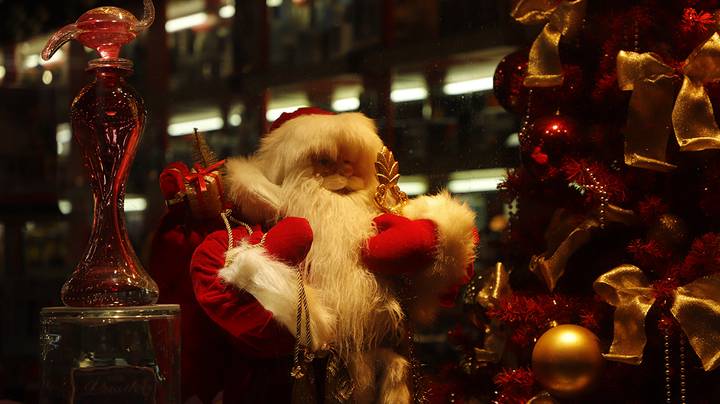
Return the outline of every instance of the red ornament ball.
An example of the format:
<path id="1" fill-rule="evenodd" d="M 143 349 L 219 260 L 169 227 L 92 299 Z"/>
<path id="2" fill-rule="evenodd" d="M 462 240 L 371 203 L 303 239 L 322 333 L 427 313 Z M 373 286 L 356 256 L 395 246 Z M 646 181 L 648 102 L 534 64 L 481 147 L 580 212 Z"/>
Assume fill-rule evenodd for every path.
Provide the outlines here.
<path id="1" fill-rule="evenodd" d="M 520 115 L 526 115 L 530 89 L 523 84 L 528 68 L 528 49 L 524 48 L 505 56 L 499 63 L 496 68 L 493 79 L 493 89 L 495 97 L 500 105 L 508 111 Z M 537 87 L 532 89 L 533 93 L 532 111 L 528 111 L 533 115 L 549 113 L 549 109 L 561 106 L 565 109 L 574 109 L 580 106 L 577 102 L 586 89 L 582 68 L 575 64 L 562 64 L 563 82 L 562 86 L 546 87 Z"/>
<path id="2" fill-rule="evenodd" d="M 533 153 L 537 154 L 540 150 L 551 159 L 559 157 L 567 151 L 569 147 L 573 147 L 578 144 L 579 139 L 578 129 L 574 120 L 567 116 L 557 114 L 540 118 L 534 121 L 526 136 L 520 139 L 522 150 L 528 153 Z"/>
<path id="3" fill-rule="evenodd" d="M 493 88 L 494 94 L 500 105 L 508 111 L 520 115 L 525 114 L 528 100 L 528 88 L 524 86 L 523 81 L 527 71 L 528 59 L 528 49 L 521 49 L 506 56 L 500 61 L 495 70 L 493 81 Z"/>

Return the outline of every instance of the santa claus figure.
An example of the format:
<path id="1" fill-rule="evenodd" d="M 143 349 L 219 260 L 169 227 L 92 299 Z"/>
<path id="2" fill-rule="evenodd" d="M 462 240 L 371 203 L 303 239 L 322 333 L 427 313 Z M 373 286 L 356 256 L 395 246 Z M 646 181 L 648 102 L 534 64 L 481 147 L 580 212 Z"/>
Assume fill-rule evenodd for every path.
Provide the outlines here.
<path id="1" fill-rule="evenodd" d="M 191 270 L 197 300 L 213 320 L 234 336 L 248 358 L 280 357 L 292 351 L 293 335 L 315 352 L 331 348 L 345 363 L 353 385 L 350 401 L 362 403 L 410 403 L 413 394 L 411 369 L 405 348 L 408 323 L 428 324 L 445 300 L 450 300 L 460 284 L 467 281 L 474 259 L 474 248 L 477 241 L 472 210 L 444 193 L 402 201 L 390 199 L 386 207 L 377 191 L 387 191 L 392 184 L 380 185 L 375 164 L 383 144 L 372 121 L 360 113 L 333 114 L 313 107 L 282 115 L 264 138 L 257 153 L 247 158 L 230 159 L 227 164 L 226 192 L 235 205 L 235 214 L 256 226 L 240 224 L 232 230 L 213 233 L 195 250 Z M 226 385 L 225 402 L 252 402 L 254 381 L 261 378 L 249 376 Z M 267 403 L 268 396 L 255 398 Z M 263 234 L 262 225 L 271 229 Z M 302 310 L 309 314 L 306 322 Z"/>

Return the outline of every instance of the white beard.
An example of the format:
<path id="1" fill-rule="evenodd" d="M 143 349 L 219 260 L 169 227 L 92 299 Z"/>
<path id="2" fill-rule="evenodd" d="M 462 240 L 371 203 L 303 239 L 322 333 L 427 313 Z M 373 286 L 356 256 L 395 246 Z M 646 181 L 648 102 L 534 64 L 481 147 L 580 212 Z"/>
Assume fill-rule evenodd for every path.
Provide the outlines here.
<path id="1" fill-rule="evenodd" d="M 374 349 L 384 342 L 396 342 L 400 335 L 403 316 L 401 307 L 387 282 L 374 276 L 361 264 L 361 249 L 367 239 L 376 233 L 371 220 L 379 214 L 372 202 L 372 189 L 341 194 L 330 191 L 322 187 L 322 180 L 304 172 L 285 178 L 282 186 L 284 203 L 280 210 L 283 216 L 294 216 L 306 218 L 312 227 L 314 235 L 312 246 L 304 264 L 309 273 L 308 283 L 319 290 L 323 301 L 337 316 L 335 344 L 341 355 L 347 358 L 353 354 Z"/>

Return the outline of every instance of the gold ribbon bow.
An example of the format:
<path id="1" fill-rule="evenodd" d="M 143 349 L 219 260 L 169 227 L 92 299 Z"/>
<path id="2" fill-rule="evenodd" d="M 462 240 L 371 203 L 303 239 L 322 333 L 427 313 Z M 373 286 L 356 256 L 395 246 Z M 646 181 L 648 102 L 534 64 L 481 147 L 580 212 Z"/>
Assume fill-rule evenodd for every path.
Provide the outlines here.
<path id="1" fill-rule="evenodd" d="M 545 23 L 544 28 L 533 43 L 529 55 L 527 75 L 524 80 L 524 85 L 528 87 L 547 87 L 558 86 L 563 83 L 562 68 L 559 55 L 559 43 L 562 35 L 571 35 L 578 31 L 581 26 L 585 13 L 586 5 L 585 0 L 564 1 L 552 0 L 519 0 L 515 4 L 511 13 L 512 17 L 519 22 L 526 25 Z"/>
<path id="2" fill-rule="evenodd" d="M 637 365 L 642 362 L 643 352 L 647 339 L 645 333 L 645 317 L 655 301 L 654 292 L 649 281 L 638 267 L 627 264 L 617 267 L 599 277 L 594 283 L 594 291 L 608 303 L 616 307 L 614 318 L 614 339 L 606 359 Z M 720 363 L 720 273 L 703 277 L 676 289 L 673 293 L 674 301 L 670 310 L 680 325 L 690 344 L 700 359 L 706 372 L 715 369 Z"/>
<path id="3" fill-rule="evenodd" d="M 659 56 L 653 53 L 640 53 L 625 51 L 620 51 L 617 58 L 617 71 L 619 87 L 624 90 L 633 91 L 630 101 L 626 128 L 625 161 L 627 165 L 660 171 L 668 171 L 676 167 L 666 162 L 666 150 L 669 131 L 673 128 L 681 151 L 695 151 L 720 148 L 720 129 L 715 121 L 713 108 L 703 84 L 720 79 L 720 35 L 716 32 L 712 37 L 694 50 L 686 60 L 683 69 L 683 84 L 674 102 L 675 78 L 674 69 L 660 61 Z"/>

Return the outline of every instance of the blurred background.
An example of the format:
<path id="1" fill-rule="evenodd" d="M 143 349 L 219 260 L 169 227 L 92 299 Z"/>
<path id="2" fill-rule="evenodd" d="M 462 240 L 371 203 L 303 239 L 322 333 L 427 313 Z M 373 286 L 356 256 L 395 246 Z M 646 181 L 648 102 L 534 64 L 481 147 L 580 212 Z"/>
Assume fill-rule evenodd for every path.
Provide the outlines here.
<path id="1" fill-rule="evenodd" d="M 149 31 L 123 49 L 122 56 L 135 62 L 135 74 L 128 80 L 144 98 L 150 116 L 130 177 L 125 207 L 131 239 L 139 255 L 145 258 L 150 237 L 165 209 L 156 178 L 165 165 L 175 160 L 191 162 L 192 143 L 189 135 L 195 127 L 207 135 L 208 142 L 220 157 L 252 153 L 269 124 L 283 112 L 310 105 L 337 111 L 360 111 L 377 120 L 381 136 L 400 162 L 401 186 L 410 196 L 447 188 L 475 208 L 482 239 L 477 269 L 493 265 L 509 208 L 499 201 L 495 190 L 507 167 L 518 166 L 518 120 L 500 107 L 492 94 L 493 72 L 500 59 L 533 36 L 509 20 L 510 1 L 462 0 L 155 0 L 156 21 Z M 0 398 L 34 403 L 38 387 L 38 315 L 41 307 L 60 305 L 60 289 L 85 247 L 91 224 L 91 195 L 68 123 L 69 106 L 73 97 L 90 79 L 84 67 L 95 55 L 75 42 L 68 43 L 47 63 L 38 55 L 50 35 L 61 26 L 76 20 L 84 11 L 103 5 L 120 6 L 141 17 L 143 2 L 107 0 L 21 1 L 0 0 L 0 261 Z M 419 332 L 420 355 L 431 364 L 447 353 L 446 333 L 453 323 L 453 313 L 448 311 L 436 328 Z"/>

